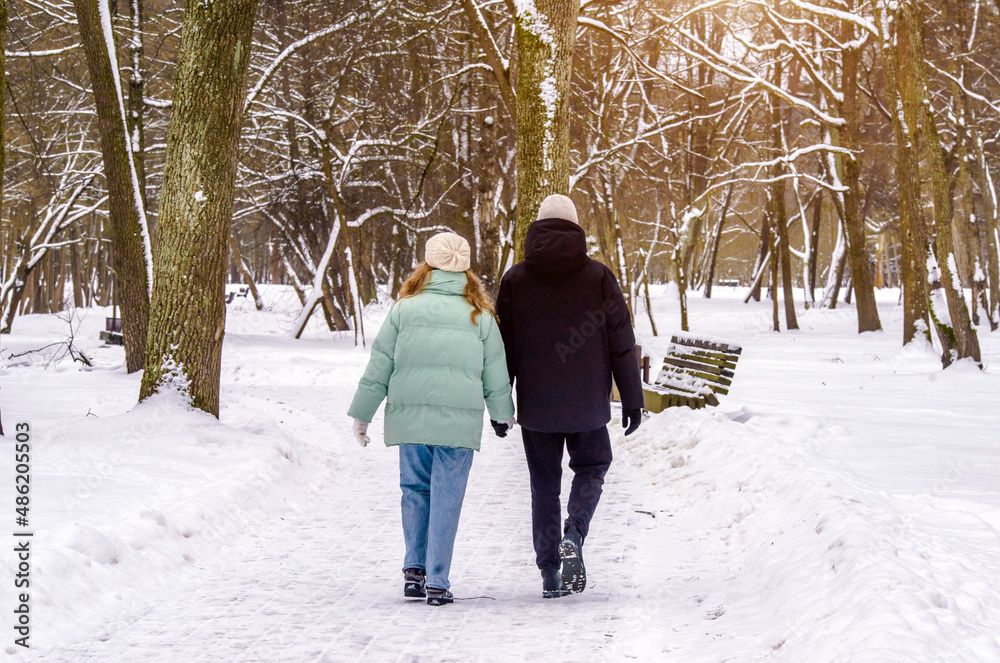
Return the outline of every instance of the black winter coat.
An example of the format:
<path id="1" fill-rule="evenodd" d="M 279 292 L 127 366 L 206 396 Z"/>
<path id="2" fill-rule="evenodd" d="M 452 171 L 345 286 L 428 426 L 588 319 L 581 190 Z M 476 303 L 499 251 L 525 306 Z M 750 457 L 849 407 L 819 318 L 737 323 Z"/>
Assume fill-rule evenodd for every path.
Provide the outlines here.
<path id="1" fill-rule="evenodd" d="M 643 404 L 640 374 L 634 350 L 635 340 L 628 310 L 617 280 L 606 266 L 587 257 L 585 232 L 575 223 L 560 219 L 546 219 L 533 222 L 526 235 L 525 260 L 513 266 L 502 279 L 497 300 L 499 325 L 505 345 L 509 375 L 517 390 L 517 421 L 528 430 L 556 433 L 580 432 L 600 428 L 610 421 L 610 395 L 613 377 L 621 395 L 623 408 L 641 408 Z"/>

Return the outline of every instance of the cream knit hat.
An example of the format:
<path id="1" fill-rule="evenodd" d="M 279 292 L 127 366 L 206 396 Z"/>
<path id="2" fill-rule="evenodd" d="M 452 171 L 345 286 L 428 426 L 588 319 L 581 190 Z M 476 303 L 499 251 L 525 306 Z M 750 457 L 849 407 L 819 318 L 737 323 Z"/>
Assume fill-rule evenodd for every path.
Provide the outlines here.
<path id="1" fill-rule="evenodd" d="M 447 232 L 438 234 L 427 240 L 425 247 L 425 261 L 429 266 L 443 271 L 454 272 L 464 272 L 470 268 L 470 258 L 471 252 L 469 243 L 462 237 L 454 233 Z"/>
<path id="2" fill-rule="evenodd" d="M 541 204 L 536 220 L 556 218 L 570 221 L 579 225 L 576 208 L 572 200 L 567 196 L 560 194 L 553 194 L 546 197 Z"/>

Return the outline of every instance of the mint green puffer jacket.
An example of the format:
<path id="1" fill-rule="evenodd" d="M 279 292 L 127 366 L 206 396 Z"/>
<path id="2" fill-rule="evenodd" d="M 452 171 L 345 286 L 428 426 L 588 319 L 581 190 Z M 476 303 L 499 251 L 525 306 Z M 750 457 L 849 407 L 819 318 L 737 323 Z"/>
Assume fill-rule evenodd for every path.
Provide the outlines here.
<path id="1" fill-rule="evenodd" d="M 402 300 L 393 305 L 373 344 L 370 359 L 348 412 L 351 417 L 370 422 L 383 399 L 387 400 L 385 411 L 385 440 L 387 447 L 406 443 L 479 449 L 483 427 L 484 399 L 493 420 L 508 421 L 514 413 L 503 343 L 495 320 L 487 314 L 479 317 L 477 326 L 470 319 L 471 307 L 462 294 L 467 281 L 464 273 L 433 270 L 430 281 L 419 295 Z"/>

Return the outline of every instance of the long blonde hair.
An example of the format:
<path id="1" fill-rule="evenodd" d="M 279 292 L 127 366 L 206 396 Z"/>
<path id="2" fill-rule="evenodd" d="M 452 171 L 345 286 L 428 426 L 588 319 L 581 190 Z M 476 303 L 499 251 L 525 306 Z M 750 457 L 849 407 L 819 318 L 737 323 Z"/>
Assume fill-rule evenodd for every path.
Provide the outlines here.
<path id="1" fill-rule="evenodd" d="M 467 281 L 463 291 L 463 296 L 473 309 L 470 313 L 470 319 L 474 325 L 478 325 L 477 317 L 481 316 L 484 311 L 493 317 L 497 317 L 493 301 L 490 295 L 485 290 L 479 277 L 472 270 L 465 270 Z M 421 262 L 401 287 L 397 299 L 400 300 L 418 295 L 431 280 L 431 273 L 436 270 L 425 262 Z"/>

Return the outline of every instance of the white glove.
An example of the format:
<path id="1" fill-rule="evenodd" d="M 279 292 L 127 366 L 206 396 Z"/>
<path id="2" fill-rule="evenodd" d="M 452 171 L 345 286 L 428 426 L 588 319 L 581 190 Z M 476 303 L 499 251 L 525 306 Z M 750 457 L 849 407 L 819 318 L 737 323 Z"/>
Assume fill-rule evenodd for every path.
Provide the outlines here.
<path id="1" fill-rule="evenodd" d="M 355 418 L 353 428 L 353 432 L 360 445 L 365 448 L 370 441 L 371 441 L 369 436 L 366 434 L 369 423 Z"/>
<path id="2" fill-rule="evenodd" d="M 516 424 L 517 422 L 515 416 L 512 416 L 506 423 L 508 427 L 508 431 L 513 428 Z"/>

